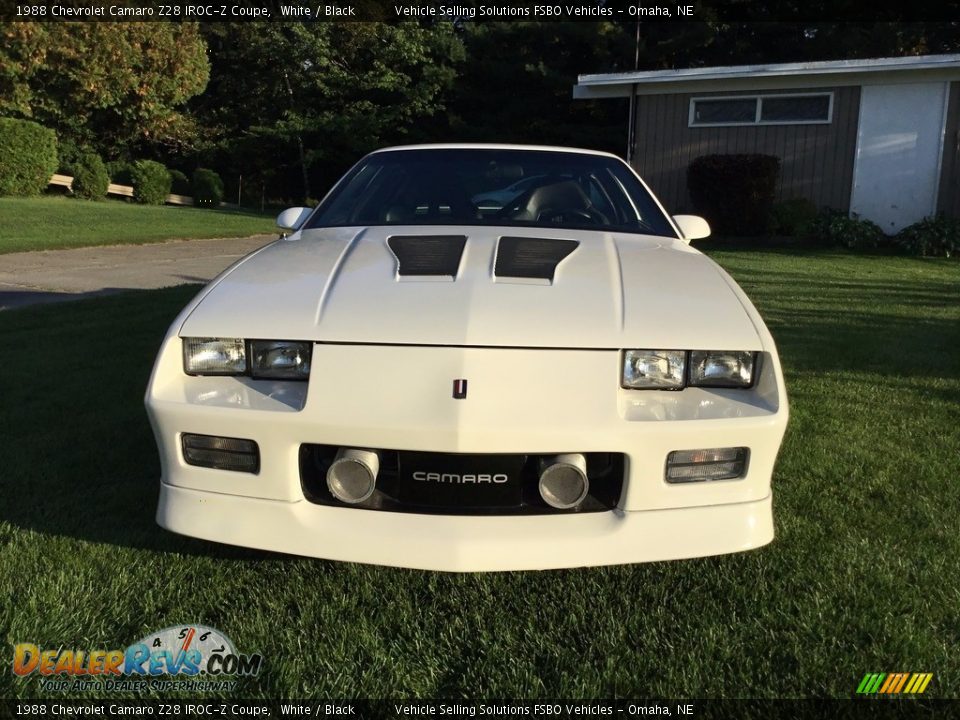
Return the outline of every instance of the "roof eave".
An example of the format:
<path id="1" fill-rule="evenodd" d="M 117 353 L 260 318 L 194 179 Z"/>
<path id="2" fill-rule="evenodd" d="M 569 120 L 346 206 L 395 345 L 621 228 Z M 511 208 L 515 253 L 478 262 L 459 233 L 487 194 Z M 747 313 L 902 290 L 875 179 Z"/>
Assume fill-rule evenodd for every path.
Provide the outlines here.
<path id="1" fill-rule="evenodd" d="M 632 86 L 638 95 L 690 92 L 712 92 L 802 88 L 960 80 L 960 55 L 944 55 L 906 58 L 768 65 L 724 67 L 624 73 L 581 75 L 574 89 L 574 98 L 585 99 L 630 96 Z"/>

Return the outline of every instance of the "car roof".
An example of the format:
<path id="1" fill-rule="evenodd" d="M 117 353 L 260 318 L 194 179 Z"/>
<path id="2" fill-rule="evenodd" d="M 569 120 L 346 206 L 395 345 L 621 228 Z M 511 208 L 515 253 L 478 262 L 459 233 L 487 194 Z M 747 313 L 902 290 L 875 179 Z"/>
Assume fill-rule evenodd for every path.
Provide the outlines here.
<path id="1" fill-rule="evenodd" d="M 620 159 L 617 155 L 606 152 L 581 148 L 554 146 L 511 144 L 477 143 L 437 143 L 433 144 L 418 144 L 388 147 L 376 150 L 370 154 L 385 152 L 431 149 L 454 150 L 467 150 L 471 149 L 484 150 L 521 150 L 562 153 L 573 153 L 608 157 Z"/>

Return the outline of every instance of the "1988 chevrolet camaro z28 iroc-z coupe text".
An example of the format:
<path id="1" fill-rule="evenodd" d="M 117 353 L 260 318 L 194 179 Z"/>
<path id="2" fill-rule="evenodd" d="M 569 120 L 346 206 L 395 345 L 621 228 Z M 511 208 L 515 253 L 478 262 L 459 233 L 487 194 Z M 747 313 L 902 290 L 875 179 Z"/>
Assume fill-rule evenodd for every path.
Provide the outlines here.
<path id="1" fill-rule="evenodd" d="M 242 259 L 206 286 L 176 319 L 161 346 L 145 398 L 163 466 L 157 522 L 171 531 L 230 544 L 339 560 L 449 571 L 536 569 L 640 562 L 731 553 L 764 545 L 773 539 L 771 476 L 788 417 L 787 400 L 776 347 L 758 312 L 730 276 L 688 242 L 710 234 L 706 221 L 694 216 L 669 216 L 629 166 L 611 154 L 559 148 L 489 145 L 436 145 L 393 148 L 368 154 L 343 177 L 316 209 L 291 208 L 277 218 L 289 234 Z"/>

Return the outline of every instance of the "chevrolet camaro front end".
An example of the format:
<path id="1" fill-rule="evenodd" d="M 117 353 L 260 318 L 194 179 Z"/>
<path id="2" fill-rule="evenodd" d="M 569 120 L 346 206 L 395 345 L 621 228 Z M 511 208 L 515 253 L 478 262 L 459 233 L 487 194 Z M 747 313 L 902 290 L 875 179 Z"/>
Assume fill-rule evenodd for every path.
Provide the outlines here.
<path id="1" fill-rule="evenodd" d="M 771 476 L 788 417 L 787 399 L 774 341 L 746 295 L 723 270 L 687 243 L 706 232 L 706 223 L 690 216 L 669 217 L 629 167 L 610 154 L 554 148 L 457 145 L 396 148 L 371 153 L 353 168 L 314 211 L 287 210 L 278 221 L 296 231 L 244 258 L 204 288 L 173 323 L 162 345 L 145 398 L 163 466 L 157 522 L 171 531 L 219 542 L 331 559 L 449 571 L 536 569 L 642 562 L 732 553 L 772 541 Z"/>

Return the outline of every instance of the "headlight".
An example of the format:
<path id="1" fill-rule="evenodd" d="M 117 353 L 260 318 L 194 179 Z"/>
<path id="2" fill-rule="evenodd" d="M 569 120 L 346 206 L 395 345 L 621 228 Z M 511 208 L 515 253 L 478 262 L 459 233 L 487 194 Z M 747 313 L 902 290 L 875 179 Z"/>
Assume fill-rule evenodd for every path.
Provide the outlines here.
<path id="1" fill-rule="evenodd" d="M 754 353 L 739 351 L 691 351 L 689 384 L 693 386 L 718 387 L 748 387 L 752 385 L 754 364 Z"/>
<path id="2" fill-rule="evenodd" d="M 627 350 L 624 354 L 621 383 L 622 387 L 633 389 L 678 389 L 683 388 L 686 358 L 686 352 L 673 350 Z"/>
<path id="3" fill-rule="evenodd" d="M 309 377 L 312 344 L 308 342 L 282 341 L 268 341 L 252 340 L 250 344 L 250 370 L 251 376 L 256 378 L 305 379 Z"/>
<path id="4" fill-rule="evenodd" d="M 233 375 L 246 373 L 246 361 L 245 344 L 243 339 L 197 338 L 183 338 L 183 356 L 184 370 L 187 374 L 196 375 Z"/>

